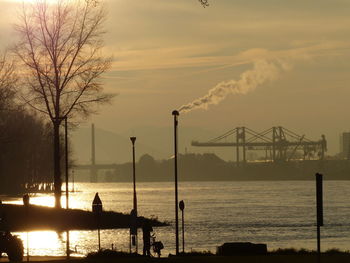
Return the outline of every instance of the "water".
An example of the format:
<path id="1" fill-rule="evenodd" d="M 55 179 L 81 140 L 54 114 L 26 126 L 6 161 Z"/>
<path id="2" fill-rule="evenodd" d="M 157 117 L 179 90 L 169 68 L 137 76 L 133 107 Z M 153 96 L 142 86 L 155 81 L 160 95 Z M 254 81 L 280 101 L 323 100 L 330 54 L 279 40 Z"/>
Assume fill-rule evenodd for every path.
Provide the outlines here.
<path id="1" fill-rule="evenodd" d="M 267 243 L 269 249 L 292 247 L 312 249 L 316 248 L 315 182 L 309 181 L 278 181 L 274 182 L 259 181 L 255 182 L 184 182 L 179 184 L 179 200 L 185 200 L 185 230 L 186 250 L 195 250 L 199 251 L 208 250 L 215 252 L 217 246 L 225 242 L 238 241 L 246 241 Z M 322 249 L 337 248 L 348 251 L 350 242 L 350 211 L 348 203 L 350 199 L 350 181 L 324 181 L 324 222 L 325 226 L 321 228 Z M 174 219 L 174 192 L 173 183 L 167 182 L 160 183 L 137 183 L 138 208 L 139 214 L 148 217 L 156 216 L 161 220 L 170 221 L 171 227 L 154 228 L 157 238 L 164 243 L 163 256 L 174 252 L 175 248 Z M 120 212 L 129 213 L 132 207 L 132 185 L 128 183 L 112 183 L 104 184 L 80 183 L 75 186 L 82 192 L 70 193 L 70 208 L 91 209 L 91 205 L 95 192 L 99 192 L 103 205 L 104 210 L 111 210 Z M 66 234 L 47 231 L 29 233 L 30 255 L 65 255 Z M 70 231 L 71 250 L 78 250 L 76 255 L 81 256 L 98 249 L 97 236 L 97 231 Z M 101 230 L 102 248 L 110 248 L 112 243 L 119 250 L 129 251 L 129 230 L 125 229 Z M 53 196 L 38 195 L 30 199 L 32 203 L 53 206 L 54 202 Z M 23 240 L 26 248 L 26 233 L 17 233 Z M 142 231 L 139 235 L 140 253 L 142 250 Z M 21 203 L 21 200 L 12 200 L 11 203 Z"/>

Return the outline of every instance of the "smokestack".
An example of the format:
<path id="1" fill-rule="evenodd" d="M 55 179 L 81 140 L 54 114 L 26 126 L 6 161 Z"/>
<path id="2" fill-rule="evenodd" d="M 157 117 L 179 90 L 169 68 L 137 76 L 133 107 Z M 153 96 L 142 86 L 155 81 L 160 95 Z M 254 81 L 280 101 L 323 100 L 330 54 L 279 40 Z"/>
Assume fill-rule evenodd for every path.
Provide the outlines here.
<path id="1" fill-rule="evenodd" d="M 95 150 L 95 128 L 94 124 L 92 124 L 91 129 L 91 160 L 90 177 L 90 182 L 97 182 L 98 180 L 97 175 L 98 173 L 96 167 Z"/>
<path id="2" fill-rule="evenodd" d="M 178 126 L 178 119 L 179 113 L 176 109 L 171 113 L 174 117 L 174 163 L 175 191 L 175 227 L 176 247 L 176 255 L 179 255 L 179 239 L 178 210 L 178 184 L 177 165 L 177 161 L 178 141 L 177 143 L 178 136 L 177 132 Z"/>
<path id="3" fill-rule="evenodd" d="M 95 165 L 95 127 L 93 123 L 91 126 L 91 164 L 94 165 Z"/>

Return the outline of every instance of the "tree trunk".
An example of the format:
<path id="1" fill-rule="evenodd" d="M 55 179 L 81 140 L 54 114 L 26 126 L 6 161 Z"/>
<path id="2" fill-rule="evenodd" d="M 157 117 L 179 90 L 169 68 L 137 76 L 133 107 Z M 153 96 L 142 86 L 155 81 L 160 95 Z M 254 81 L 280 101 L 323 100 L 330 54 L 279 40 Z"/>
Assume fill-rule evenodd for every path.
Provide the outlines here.
<path id="1" fill-rule="evenodd" d="M 53 149 L 54 157 L 54 185 L 55 203 L 55 207 L 57 208 L 61 208 L 61 187 L 62 183 L 61 176 L 61 165 L 60 158 L 61 160 L 60 143 L 60 137 L 59 130 L 60 126 L 59 121 L 54 121 L 53 124 L 53 130 L 54 128 L 53 137 L 53 141 L 54 151 Z"/>

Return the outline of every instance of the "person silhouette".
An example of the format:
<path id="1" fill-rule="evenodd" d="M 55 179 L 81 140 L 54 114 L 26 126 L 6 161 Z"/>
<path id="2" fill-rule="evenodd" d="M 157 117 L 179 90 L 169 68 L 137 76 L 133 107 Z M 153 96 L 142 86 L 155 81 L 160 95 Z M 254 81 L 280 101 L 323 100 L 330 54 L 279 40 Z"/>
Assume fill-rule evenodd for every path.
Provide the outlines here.
<path id="1" fill-rule="evenodd" d="M 143 254 L 145 256 L 150 256 L 151 240 L 150 242 L 151 237 L 151 233 L 153 230 L 152 226 L 151 225 L 148 221 L 144 221 L 143 224 L 142 228 L 143 234 Z"/>

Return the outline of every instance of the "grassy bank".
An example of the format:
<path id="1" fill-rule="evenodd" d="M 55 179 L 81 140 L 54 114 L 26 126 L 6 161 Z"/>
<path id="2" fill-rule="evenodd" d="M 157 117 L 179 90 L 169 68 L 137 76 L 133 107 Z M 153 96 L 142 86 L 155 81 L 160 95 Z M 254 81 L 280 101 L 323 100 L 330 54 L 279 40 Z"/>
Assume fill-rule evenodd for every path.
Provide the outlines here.
<path id="1" fill-rule="evenodd" d="M 29 262 L 73 263 L 110 263 L 114 262 L 125 263 L 196 263 L 317 263 L 317 255 L 267 255 L 265 256 L 232 256 L 228 257 L 218 256 L 201 256 L 185 257 L 155 258 L 133 257 L 126 257 L 106 259 L 76 259 L 66 260 L 62 257 L 31 257 Z M 323 255 L 321 259 L 321 263 L 350 263 L 350 254 L 347 255 Z M 6 262 L 7 258 L 2 258 L 0 262 Z"/>
<path id="2" fill-rule="evenodd" d="M 102 229 L 129 228 L 130 220 L 130 215 L 111 211 L 103 211 L 100 217 L 98 219 L 92 212 L 76 209 L 59 209 L 48 207 L 31 205 L 27 208 L 22 205 L 2 204 L 0 207 L 0 215 L 2 219 L 0 225 L 0 229 L 4 230 L 15 231 L 51 230 L 63 231 L 66 230 L 87 230 L 96 229 L 98 226 Z M 143 221 L 149 221 L 154 226 L 165 226 L 167 224 L 156 219 L 148 219 L 140 216 L 137 221 L 141 227 Z"/>
<path id="3" fill-rule="evenodd" d="M 98 252 L 90 253 L 86 258 L 82 259 L 82 263 L 97 262 L 103 263 L 116 262 L 114 261 L 129 263 L 137 263 L 146 262 L 155 263 L 159 262 L 170 263 L 211 263 L 218 262 L 227 263 L 231 262 L 240 263 L 291 263 L 293 262 L 308 263 L 318 262 L 318 254 L 314 251 L 302 249 L 298 250 L 290 248 L 292 249 L 280 249 L 268 252 L 266 255 L 248 255 L 226 256 L 218 256 L 208 251 L 200 252 L 190 252 L 183 254 L 180 253 L 180 256 L 172 256 L 161 258 L 149 258 L 134 254 L 131 255 L 125 252 L 120 252 L 108 250 L 102 250 Z M 350 253 L 341 251 L 336 249 L 331 249 L 321 254 L 321 263 L 341 262 L 350 262 Z"/>

